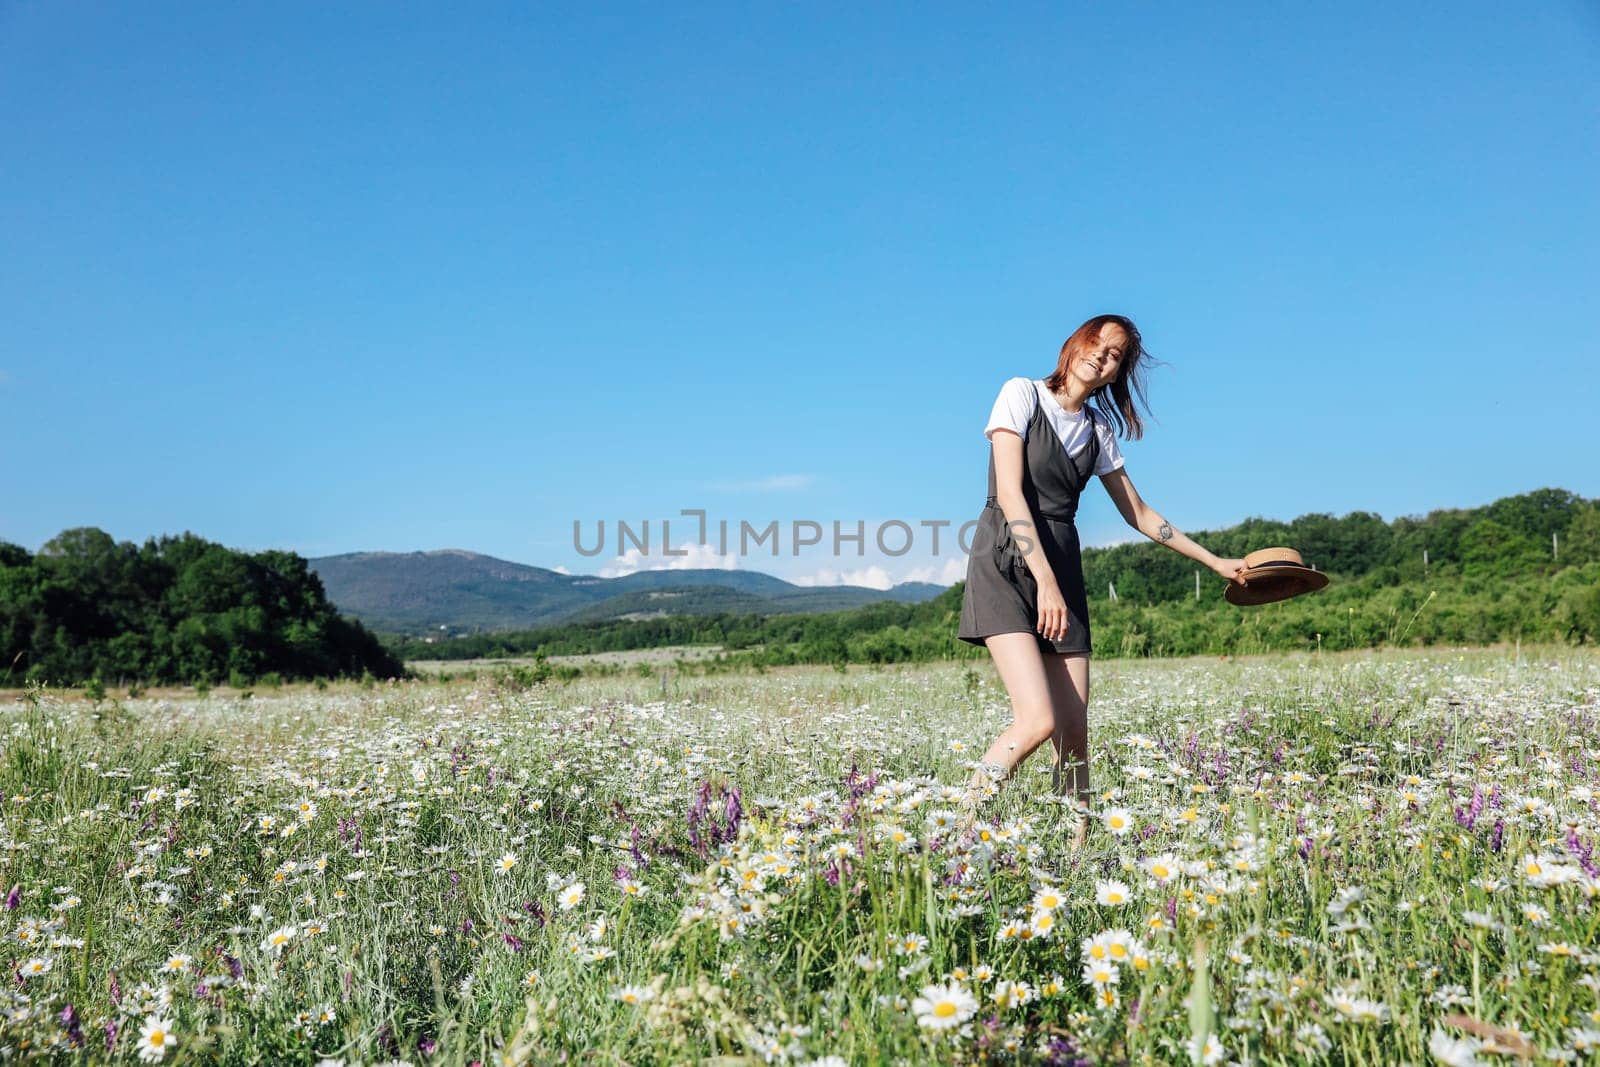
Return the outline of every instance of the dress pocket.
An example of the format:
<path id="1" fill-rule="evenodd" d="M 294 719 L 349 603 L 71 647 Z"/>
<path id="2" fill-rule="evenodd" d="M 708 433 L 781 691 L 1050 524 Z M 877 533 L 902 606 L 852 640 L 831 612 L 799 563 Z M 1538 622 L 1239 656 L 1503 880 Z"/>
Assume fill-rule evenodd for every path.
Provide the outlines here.
<path id="1" fill-rule="evenodd" d="M 1022 555 L 1015 542 L 1003 528 L 997 534 L 997 539 L 992 551 L 997 565 L 1002 571 L 1011 571 L 1022 566 Z"/>
<path id="2" fill-rule="evenodd" d="M 1002 571 L 1010 576 L 1013 581 L 1031 586 L 1034 580 L 1032 573 L 1023 554 L 1014 541 L 1009 540 L 998 549 L 998 565 Z"/>
<path id="3" fill-rule="evenodd" d="M 992 551 L 997 568 L 1015 584 L 1031 588 L 1035 586 L 1034 577 L 1016 540 L 1012 535 L 1008 526 L 1002 522 L 997 528 L 995 534 L 996 542 Z"/>

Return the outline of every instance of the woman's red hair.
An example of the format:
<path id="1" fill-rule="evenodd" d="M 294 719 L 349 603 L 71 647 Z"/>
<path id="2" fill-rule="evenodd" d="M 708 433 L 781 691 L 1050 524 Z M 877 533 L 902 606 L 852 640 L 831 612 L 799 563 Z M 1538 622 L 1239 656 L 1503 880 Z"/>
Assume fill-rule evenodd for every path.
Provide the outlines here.
<path id="1" fill-rule="evenodd" d="M 1148 406 L 1141 364 L 1149 355 L 1144 348 L 1140 332 L 1131 320 L 1122 315 L 1105 314 L 1092 317 L 1077 328 L 1061 346 L 1056 370 L 1044 380 L 1052 392 L 1059 391 L 1065 384 L 1071 359 L 1098 342 L 1100 331 L 1108 324 L 1116 324 L 1123 330 L 1126 340 L 1116 380 L 1096 390 L 1087 398 L 1114 423 L 1120 436 L 1135 441 L 1143 436 L 1143 422 L 1134 401 L 1135 396 L 1148 413 Z"/>

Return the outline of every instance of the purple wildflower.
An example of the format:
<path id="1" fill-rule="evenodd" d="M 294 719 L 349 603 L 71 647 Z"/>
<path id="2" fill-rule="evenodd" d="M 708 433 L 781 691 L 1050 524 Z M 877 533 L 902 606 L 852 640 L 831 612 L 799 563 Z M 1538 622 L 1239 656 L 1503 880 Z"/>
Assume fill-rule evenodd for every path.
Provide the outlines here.
<path id="1" fill-rule="evenodd" d="M 59 1014 L 58 1019 L 70 1042 L 73 1047 L 83 1047 L 85 1042 L 81 1027 L 81 1020 L 72 1004 L 68 1003 Z"/>
<path id="2" fill-rule="evenodd" d="M 1575 828 L 1569 830 L 1566 840 L 1566 846 L 1569 853 L 1577 858 L 1583 870 L 1592 877 L 1600 877 L 1600 867 L 1595 864 L 1592 859 L 1593 843 L 1584 843 L 1578 836 Z"/>
<path id="3" fill-rule="evenodd" d="M 718 787 L 718 804 L 712 801 L 712 783 L 708 780 L 701 784 L 686 816 L 690 841 L 701 858 L 705 858 L 712 848 L 736 839 L 743 814 L 741 792 L 736 788 Z M 720 807 L 720 817 L 716 811 Z"/>
<path id="4" fill-rule="evenodd" d="M 1042 1062 L 1050 1067 L 1090 1067 L 1093 1061 L 1083 1056 L 1071 1039 L 1063 1035 L 1052 1035 L 1045 1044 L 1042 1053 Z"/>
<path id="5" fill-rule="evenodd" d="M 1459 825 L 1467 829 L 1473 829 L 1485 802 L 1484 794 L 1480 785 L 1475 785 L 1472 797 L 1465 812 L 1458 805 L 1455 809 L 1455 818 Z"/>

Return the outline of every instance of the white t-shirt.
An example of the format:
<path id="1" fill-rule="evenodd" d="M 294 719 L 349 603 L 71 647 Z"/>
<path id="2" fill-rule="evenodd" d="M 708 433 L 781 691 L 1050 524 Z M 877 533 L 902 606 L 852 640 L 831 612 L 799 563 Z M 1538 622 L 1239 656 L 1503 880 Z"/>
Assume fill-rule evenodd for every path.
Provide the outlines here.
<path id="1" fill-rule="evenodd" d="M 1061 407 L 1042 380 L 1019 376 L 1008 379 L 1000 389 L 984 433 L 992 441 L 992 432 L 999 428 L 1011 429 L 1026 441 L 1027 427 L 1037 406 L 1043 405 L 1045 414 L 1069 457 L 1075 456 L 1088 446 L 1091 427 L 1100 437 L 1100 453 L 1093 474 L 1104 475 L 1122 467 L 1124 463 L 1114 432 L 1102 414 L 1092 423 L 1083 409 L 1076 413 L 1069 413 Z"/>

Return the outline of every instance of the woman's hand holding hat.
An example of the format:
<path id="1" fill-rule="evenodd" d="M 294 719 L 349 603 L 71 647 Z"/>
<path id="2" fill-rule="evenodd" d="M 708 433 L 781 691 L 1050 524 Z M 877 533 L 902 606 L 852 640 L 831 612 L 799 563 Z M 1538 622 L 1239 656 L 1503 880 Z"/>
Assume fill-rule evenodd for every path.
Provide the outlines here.
<path id="1" fill-rule="evenodd" d="M 1245 560 L 1236 558 L 1216 558 L 1212 564 L 1212 569 L 1227 581 L 1234 582 L 1241 581 L 1239 575 L 1245 568 Z"/>

